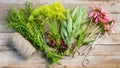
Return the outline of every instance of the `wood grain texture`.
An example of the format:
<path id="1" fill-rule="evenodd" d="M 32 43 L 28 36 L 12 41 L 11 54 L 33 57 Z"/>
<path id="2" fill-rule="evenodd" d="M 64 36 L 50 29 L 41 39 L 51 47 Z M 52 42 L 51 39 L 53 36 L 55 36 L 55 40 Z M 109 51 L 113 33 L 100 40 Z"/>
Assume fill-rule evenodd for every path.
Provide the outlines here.
<path id="1" fill-rule="evenodd" d="M 0 46 L 0 52 L 9 51 L 15 50 L 12 48 L 8 46 L 4 45 L 2 46 Z"/>
<path id="2" fill-rule="evenodd" d="M 96 45 L 94 49 L 92 50 L 90 54 L 87 58 L 89 60 L 89 64 L 84 68 L 100 68 L 98 67 L 103 68 L 107 68 L 105 67 L 110 68 L 118 67 L 120 65 L 118 65 L 120 62 L 119 54 L 114 55 L 117 50 L 118 53 L 120 46 L 120 45 L 114 45 L 116 46 L 110 45 L 105 45 L 107 46 L 103 45 Z M 29 68 L 27 67 L 33 68 L 31 67 L 38 68 L 41 66 L 44 66 L 45 65 L 44 60 L 43 58 L 43 60 L 37 57 L 35 58 L 30 59 L 26 61 L 19 56 L 15 51 L 3 51 L 5 52 L 0 52 L 0 54 L 1 58 L 5 58 L 7 59 L 3 59 L 0 61 L 4 61 L 4 65 L 2 65 L 3 67 L 12 68 L 20 68 L 25 67 Z M 70 68 L 78 68 L 82 67 L 81 63 L 82 63 L 84 56 L 83 54 L 82 56 L 80 55 L 78 56 L 74 57 L 76 58 L 68 57 L 63 57 L 65 58 L 59 61 L 61 64 L 62 65 L 56 65 L 54 64 L 50 67 L 53 68 L 65 68 L 63 67 Z M 107 49 L 107 54 L 105 55 L 101 54 L 103 55 L 98 55 L 105 52 Z M 109 53 L 110 54 L 112 51 L 112 54 L 111 55 L 106 55 Z M 36 65 L 30 65 L 29 67 L 29 64 L 33 64 L 33 63 Z M 97 52 L 93 52 L 97 50 L 98 50 Z M 7 54 L 8 55 L 3 55 L 3 54 Z M 19 63 L 18 61 L 19 59 Z M 2 62 L 1 64 L 3 64 Z M 111 49 L 112 48 L 114 49 Z M 119 49 L 116 49 L 117 48 Z M 12 63 L 9 63 L 10 62 Z M 6 64 L 8 65 L 5 65 Z"/>
<path id="3" fill-rule="evenodd" d="M 58 61 L 62 64 L 60 65 L 53 64 L 49 67 L 54 68 L 120 68 L 120 33 L 120 8 L 119 10 L 120 5 L 120 1 L 118 0 L 58 0 L 63 3 L 66 8 L 71 8 L 75 6 L 77 6 L 84 7 L 88 9 L 88 7 L 97 4 L 95 5 L 100 5 L 104 10 L 108 12 L 108 13 L 111 17 L 115 18 L 116 24 L 116 31 L 115 33 L 111 35 L 106 37 L 100 41 L 95 46 L 91 51 L 87 57 L 86 57 L 89 61 L 88 65 L 84 66 L 82 66 L 82 62 L 84 58 L 85 54 L 79 55 L 76 53 L 74 58 L 70 57 L 63 57 L 65 58 Z M 6 25 L 7 20 L 6 19 L 8 12 L 13 5 L 18 6 L 16 7 L 23 6 L 26 0 L 0 0 L 0 68 L 46 68 L 46 62 L 44 58 L 42 58 L 38 55 L 36 55 L 32 57 L 27 60 L 23 59 L 17 52 L 15 49 L 8 44 L 8 38 L 11 33 L 16 32 L 12 29 L 8 29 Z M 33 2 L 33 6 L 36 7 L 36 6 L 46 4 L 51 3 L 55 0 L 28 0 L 30 3 L 30 1 Z M 82 46 L 79 50 L 80 54 L 81 52 L 81 51 L 85 49 L 88 46 Z"/>
<path id="4" fill-rule="evenodd" d="M 120 34 L 109 34 L 107 35 L 105 35 L 100 41 L 99 40 L 97 44 L 120 44 Z"/>
<path id="5" fill-rule="evenodd" d="M 8 28 L 7 25 L 2 25 L 1 23 L 0 28 L 0 33 L 12 33 L 16 31 L 11 28 Z"/>

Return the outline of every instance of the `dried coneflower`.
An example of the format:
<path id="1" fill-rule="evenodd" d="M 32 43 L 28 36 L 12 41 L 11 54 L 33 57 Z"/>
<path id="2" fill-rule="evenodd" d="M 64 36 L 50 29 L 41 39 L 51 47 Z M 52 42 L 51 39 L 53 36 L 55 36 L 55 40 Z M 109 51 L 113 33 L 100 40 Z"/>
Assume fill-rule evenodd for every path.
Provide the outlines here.
<path id="1" fill-rule="evenodd" d="M 107 14 L 100 6 L 96 5 L 94 5 L 93 7 L 92 5 L 92 10 L 89 14 L 89 18 L 92 19 L 93 19 L 94 22 L 98 24 L 102 24 L 102 25 L 106 31 L 111 31 L 115 28 L 115 24 L 114 19 L 113 19 L 109 16 Z"/>

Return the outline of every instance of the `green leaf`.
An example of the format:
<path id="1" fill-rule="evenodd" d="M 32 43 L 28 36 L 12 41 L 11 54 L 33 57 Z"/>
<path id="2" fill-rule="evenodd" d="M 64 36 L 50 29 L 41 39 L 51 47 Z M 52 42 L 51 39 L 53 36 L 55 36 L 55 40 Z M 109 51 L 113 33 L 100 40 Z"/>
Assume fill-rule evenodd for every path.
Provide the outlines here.
<path id="1" fill-rule="evenodd" d="M 67 40 L 68 44 L 67 42 L 68 46 L 71 46 L 75 41 L 75 39 L 73 38 L 68 38 L 68 42 Z"/>
<path id="2" fill-rule="evenodd" d="M 72 10 L 72 16 L 71 14 L 73 20 L 74 16 L 75 17 L 77 10 L 78 12 L 78 7 L 76 7 Z"/>
<path id="3" fill-rule="evenodd" d="M 70 15 L 70 12 L 67 12 L 68 23 L 67 28 L 68 33 L 69 35 L 72 31 L 72 19 Z"/>
<path id="4" fill-rule="evenodd" d="M 85 40 L 84 39 L 83 45 L 87 45 L 94 41 L 95 40 L 93 40 L 89 38 Z"/>

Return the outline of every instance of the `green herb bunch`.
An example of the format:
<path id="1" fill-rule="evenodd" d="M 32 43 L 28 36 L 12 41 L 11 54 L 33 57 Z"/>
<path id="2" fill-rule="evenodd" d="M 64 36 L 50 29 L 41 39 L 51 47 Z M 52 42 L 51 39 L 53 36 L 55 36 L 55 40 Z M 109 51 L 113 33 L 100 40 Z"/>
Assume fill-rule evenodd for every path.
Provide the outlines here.
<path id="1" fill-rule="evenodd" d="M 13 28 L 20 33 L 32 43 L 38 50 L 43 52 L 46 58 L 52 63 L 55 62 L 53 63 L 57 63 L 58 59 L 62 58 L 56 51 L 55 49 L 49 47 L 46 43 L 44 39 L 44 32 L 45 32 L 42 26 L 40 26 L 40 23 L 37 23 L 33 21 L 29 22 L 29 17 L 33 11 L 33 8 L 32 8 L 30 3 L 27 2 L 26 4 L 26 8 L 22 8 L 16 9 L 15 7 L 11 9 L 7 18 L 8 20 L 8 26 Z"/>
<path id="2" fill-rule="evenodd" d="M 68 50 L 66 50 L 65 54 L 67 55 L 71 54 L 71 53 L 74 49 L 75 46 L 77 46 L 72 44 L 77 43 L 77 45 L 79 45 L 83 43 L 85 41 L 81 42 L 83 39 L 84 32 L 86 28 L 86 26 L 88 23 L 87 13 L 85 9 L 77 7 L 71 10 L 67 10 L 66 13 L 66 19 L 61 21 L 61 36 L 65 42 L 68 46 Z"/>

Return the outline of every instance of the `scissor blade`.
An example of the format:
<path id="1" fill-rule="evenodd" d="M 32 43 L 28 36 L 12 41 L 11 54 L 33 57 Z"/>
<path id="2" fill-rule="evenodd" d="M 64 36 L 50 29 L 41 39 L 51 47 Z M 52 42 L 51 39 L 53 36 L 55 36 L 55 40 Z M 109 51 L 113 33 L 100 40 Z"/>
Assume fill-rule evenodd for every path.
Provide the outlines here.
<path id="1" fill-rule="evenodd" d="M 96 40 L 92 43 L 91 48 L 93 48 L 97 42 L 97 41 L 100 36 L 101 32 L 100 32 L 95 39 Z"/>

